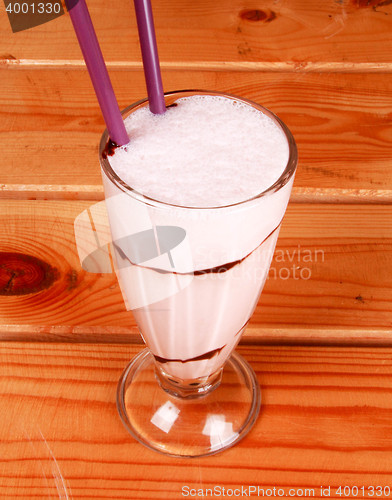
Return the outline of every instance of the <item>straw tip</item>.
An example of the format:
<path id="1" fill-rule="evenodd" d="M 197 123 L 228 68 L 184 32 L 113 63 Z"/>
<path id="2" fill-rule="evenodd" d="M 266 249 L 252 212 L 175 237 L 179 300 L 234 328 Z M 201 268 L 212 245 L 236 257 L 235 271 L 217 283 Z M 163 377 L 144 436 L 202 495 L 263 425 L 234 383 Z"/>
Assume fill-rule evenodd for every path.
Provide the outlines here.
<path id="1" fill-rule="evenodd" d="M 102 152 L 102 156 L 105 160 L 109 156 L 113 156 L 115 152 L 115 151 L 120 145 L 118 144 L 110 138 L 109 139 L 106 144 L 105 147 Z"/>

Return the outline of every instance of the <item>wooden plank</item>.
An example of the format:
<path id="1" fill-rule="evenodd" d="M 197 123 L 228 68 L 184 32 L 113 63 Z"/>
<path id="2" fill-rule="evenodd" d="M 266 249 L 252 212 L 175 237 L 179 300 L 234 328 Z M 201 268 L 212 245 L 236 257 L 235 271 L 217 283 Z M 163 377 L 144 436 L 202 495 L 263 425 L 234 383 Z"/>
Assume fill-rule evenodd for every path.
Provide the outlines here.
<path id="1" fill-rule="evenodd" d="M 245 3 L 241 0 L 200 0 L 196 3 L 191 0 L 153 2 L 160 55 L 162 62 L 250 62 L 254 63 L 290 61 L 300 67 L 308 62 L 346 63 L 348 68 L 353 63 L 391 63 L 392 42 L 390 36 L 390 18 L 392 7 L 389 1 L 381 0 L 286 0 Z M 81 60 L 81 55 L 68 14 L 32 29 L 12 34 L 5 11 L 1 10 L 0 21 L 1 58 L 6 59 L 54 60 Z M 133 4 L 110 1 L 96 0 L 87 2 L 106 60 L 111 61 L 141 61 Z"/>
<path id="2" fill-rule="evenodd" d="M 380 498 L 387 498 L 392 464 L 390 424 L 392 413 L 392 350 L 383 348 L 338 348 L 268 347 L 238 348 L 256 370 L 262 392 L 262 410 L 255 426 L 248 436 L 235 447 L 219 455 L 193 460 L 170 458 L 149 450 L 138 443 L 125 431 L 117 414 L 115 401 L 116 385 L 123 369 L 138 349 L 133 346 L 101 345 L 1 343 L 0 348 L 0 498 L 58 498 L 97 499 L 183 499 L 183 487 L 202 490 L 218 486 L 230 489 L 252 486 L 268 489 L 282 489 L 287 497 L 293 488 L 295 498 L 304 497 L 298 490 L 308 488 L 308 497 L 321 498 L 320 488 L 330 489 L 330 498 L 340 498 L 336 491 L 339 486 L 347 486 L 345 498 L 357 498 L 352 487 L 364 488 L 364 497 L 382 487 Z"/>
<path id="3" fill-rule="evenodd" d="M 244 96 L 264 104 L 275 112 L 290 126 L 298 144 L 300 161 L 293 194 L 296 201 L 355 201 L 388 202 L 392 201 L 392 172 L 390 154 L 392 143 L 392 84 L 389 74 L 266 74 L 235 72 L 168 71 L 163 74 L 166 89 L 185 88 L 212 88 Z M 3 164 L 0 182 L 0 197 L 30 198 L 102 199 L 101 179 L 97 157 L 97 144 L 104 126 L 91 83 L 86 72 L 77 70 L 31 70 L 16 69 L 4 73 L 7 77 L 0 80 L 0 143 L 3 153 Z M 124 107 L 145 95 L 144 77 L 140 71 L 111 71 L 120 107 Z"/>
<path id="4" fill-rule="evenodd" d="M 325 342 L 392 343 L 392 312 L 391 289 L 392 257 L 392 205 L 367 205 L 291 204 L 285 218 L 267 283 L 244 338 L 244 342 Z M 0 240 L 0 269 L 3 273 L 0 300 L 0 326 L 2 339 L 125 342 L 139 339 L 137 329 L 131 313 L 125 309 L 120 291 L 114 274 L 93 274 L 82 270 L 77 253 L 74 234 L 74 218 L 91 204 L 78 201 L 9 201 L 0 203 L 0 222 L 2 229 Z M 25 290 L 18 288 L 18 275 L 27 267 L 29 279 Z M 22 264 L 2 252 L 16 253 Z M 26 261 L 29 256 L 40 259 L 41 263 Z"/>

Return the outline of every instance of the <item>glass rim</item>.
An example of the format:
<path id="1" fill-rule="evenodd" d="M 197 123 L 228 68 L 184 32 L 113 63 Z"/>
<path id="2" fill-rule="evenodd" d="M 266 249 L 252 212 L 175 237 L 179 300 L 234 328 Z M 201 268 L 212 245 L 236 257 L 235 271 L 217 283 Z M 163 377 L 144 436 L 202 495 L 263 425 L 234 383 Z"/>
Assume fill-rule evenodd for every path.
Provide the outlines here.
<path id="1" fill-rule="evenodd" d="M 158 200 L 142 193 L 133 188 L 120 178 L 112 168 L 108 159 L 103 157 L 102 154 L 106 146 L 109 139 L 109 134 L 106 128 L 102 134 L 99 146 L 99 159 L 102 170 L 108 179 L 124 192 L 142 202 L 158 207 L 167 207 L 191 210 L 211 210 L 222 209 L 241 206 L 258 199 L 272 194 L 283 188 L 293 176 L 296 170 L 298 159 L 298 155 L 296 143 L 291 132 L 285 123 L 276 115 L 270 110 L 251 100 L 234 95 L 217 91 L 212 91 L 196 89 L 172 91 L 164 93 L 167 106 L 179 98 L 194 95 L 206 95 L 226 97 L 249 105 L 259 110 L 273 120 L 279 127 L 286 138 L 289 149 L 289 157 L 285 168 L 280 176 L 274 183 L 264 190 L 250 198 L 226 205 L 216 206 L 205 206 L 201 207 L 181 205 Z M 128 106 L 121 111 L 122 116 L 127 116 L 133 110 L 148 102 L 148 98 L 144 98 Z"/>

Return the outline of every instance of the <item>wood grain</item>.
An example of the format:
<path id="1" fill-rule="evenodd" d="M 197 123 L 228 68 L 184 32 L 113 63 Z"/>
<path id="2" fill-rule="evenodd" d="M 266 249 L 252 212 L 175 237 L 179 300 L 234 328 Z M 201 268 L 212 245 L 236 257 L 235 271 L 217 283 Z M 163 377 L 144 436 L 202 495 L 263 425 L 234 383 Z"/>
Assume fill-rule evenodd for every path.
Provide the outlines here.
<path id="1" fill-rule="evenodd" d="M 243 347 L 239 349 L 256 371 L 261 387 L 263 400 L 261 413 L 255 427 L 248 436 L 235 447 L 221 454 L 203 459 L 190 460 L 169 458 L 144 448 L 125 431 L 117 414 L 115 399 L 116 386 L 122 370 L 138 349 L 134 346 L 27 343 L 0 343 L 0 498 L 17 498 L 132 499 L 180 499 L 183 485 L 192 488 L 213 488 L 216 484 L 229 488 L 239 488 L 254 485 L 264 488 L 300 489 L 314 488 L 313 498 L 320 498 L 320 486 L 331 487 L 331 498 L 340 498 L 335 493 L 337 486 L 390 486 L 390 473 L 392 465 L 390 422 L 392 414 L 392 350 L 384 348 L 366 348 Z"/>
<path id="2" fill-rule="evenodd" d="M 300 161 L 293 194 L 296 201 L 353 201 L 390 202 L 392 198 L 392 171 L 390 164 L 390 151 L 392 147 L 392 87 L 390 74 L 260 74 L 253 72 L 166 71 L 163 75 L 166 89 L 185 88 L 205 88 L 218 89 L 247 97 L 263 104 L 279 115 L 290 127 L 298 143 Z M 104 125 L 87 72 L 80 70 L 29 69 L 11 69 L 0 82 L 0 143 L 3 153 L 3 164 L 0 180 L 0 196 L 4 198 L 25 198 L 102 199 L 102 187 L 97 155 L 97 146 Z M 112 71 L 112 78 L 121 108 L 145 95 L 144 77 L 140 71 Z"/>
<path id="3" fill-rule="evenodd" d="M 299 146 L 300 162 L 292 198 L 296 203 L 289 206 L 265 289 L 239 349 L 254 367 L 262 388 L 262 411 L 254 430 L 238 446 L 218 456 L 192 461 L 167 458 L 146 449 L 126 433 L 117 414 L 115 399 L 117 380 L 130 358 L 140 350 L 140 337 L 131 313 L 126 311 L 114 274 L 91 274 L 81 269 L 76 250 L 73 225 L 76 215 L 103 197 L 96 147 L 104 125 L 68 15 L 30 30 L 12 34 L 4 9 L 0 9 L 0 199 L 0 498 L 41 499 L 45 498 L 104 499 L 180 499 L 182 486 L 204 490 L 219 485 L 229 489 L 253 486 L 296 491 L 295 497 L 321 498 L 320 487 L 331 488 L 331 498 L 343 498 L 335 492 L 339 486 L 364 488 L 364 497 L 390 498 L 390 494 L 372 494 L 372 487 L 391 487 L 392 349 L 392 174 L 390 153 L 392 144 L 392 39 L 390 34 L 391 0 L 199 0 L 153 1 L 165 90 L 199 87 L 230 92 L 256 100 L 275 111 L 291 128 Z M 87 0 L 121 108 L 146 95 L 132 2 Z M 266 344 L 320 344 L 309 347 L 265 346 Z M 351 489 L 346 498 L 358 498 Z M 362 348 L 341 346 L 356 343 Z"/>
<path id="4" fill-rule="evenodd" d="M 392 343 L 392 327 L 391 277 L 392 269 L 392 207 L 388 205 L 341 205 L 291 204 L 285 218 L 267 283 L 245 337 L 247 342 L 308 341 L 338 342 L 342 341 L 375 342 Z M 139 338 L 132 314 L 125 309 L 120 291 L 114 274 L 96 274 L 83 271 L 77 253 L 74 234 L 74 219 L 91 203 L 63 201 L 9 201 L 0 203 L 0 220 L 3 230 L 0 236 L 0 256 L 3 252 L 27 255 L 43 260 L 56 278 L 51 285 L 24 295 L 13 294 L 13 286 L 17 286 L 21 267 L 3 264 L 4 285 L 8 283 L 8 293 L 0 296 L 0 327 L 3 339 L 95 341 L 134 341 Z"/>
<path id="5" fill-rule="evenodd" d="M 392 42 L 390 36 L 390 17 L 392 10 L 389 0 L 342 0 L 338 2 L 331 0 L 255 0 L 251 2 L 240 0 L 200 0 L 196 2 L 189 0 L 153 1 L 158 44 L 162 62 L 233 62 L 237 63 L 248 62 L 256 63 L 290 61 L 300 67 L 308 62 L 344 63 L 348 69 L 354 63 L 391 63 Z M 23 32 L 12 34 L 5 11 L 1 10 L 0 18 L 1 57 L 5 60 L 82 60 L 81 54 L 68 14 L 51 22 Z M 141 61 L 134 11 L 132 3 L 100 0 L 88 1 L 91 15 L 106 61 Z"/>

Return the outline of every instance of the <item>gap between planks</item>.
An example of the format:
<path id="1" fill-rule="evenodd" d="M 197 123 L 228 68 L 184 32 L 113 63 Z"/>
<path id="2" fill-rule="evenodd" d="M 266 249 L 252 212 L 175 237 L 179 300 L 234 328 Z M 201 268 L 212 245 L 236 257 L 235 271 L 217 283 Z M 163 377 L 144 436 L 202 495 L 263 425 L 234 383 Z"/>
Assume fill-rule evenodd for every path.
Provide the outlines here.
<path id="1" fill-rule="evenodd" d="M 33 184 L 0 184 L 0 200 L 68 200 L 102 201 L 104 197 L 102 185 L 55 185 Z M 347 189 L 329 188 L 294 187 L 290 199 L 290 203 L 342 203 L 359 204 L 392 204 L 392 190 Z"/>
<path id="2" fill-rule="evenodd" d="M 303 327 L 281 328 L 267 326 L 263 327 L 257 327 L 249 326 L 239 344 L 243 346 L 279 346 L 283 345 L 292 346 L 357 347 L 392 347 L 392 330 L 388 328 L 364 329 L 353 328 L 349 329 L 330 328 L 320 327 L 315 328 Z M 47 326 L 43 327 L 35 325 L 2 325 L 0 329 L 0 342 L 35 342 L 88 344 L 92 343 L 105 344 L 123 344 L 139 346 L 145 346 L 136 327 L 124 328 L 107 326 L 103 327 L 75 326 Z"/>
<path id="3" fill-rule="evenodd" d="M 292 72 L 327 73 L 333 72 L 340 73 L 388 73 L 392 72 L 392 63 L 388 62 L 373 63 L 371 62 L 333 62 L 289 61 L 211 61 L 177 62 L 162 61 L 160 65 L 162 70 L 175 70 L 226 71 Z M 13 59 L 8 59 L 4 58 L 0 60 L 0 66 L 9 69 L 65 69 L 78 69 L 85 68 L 85 62 L 81 60 Z M 130 70 L 139 71 L 143 70 L 143 66 L 141 62 L 137 61 L 108 61 L 106 64 L 109 69 L 114 70 Z"/>

